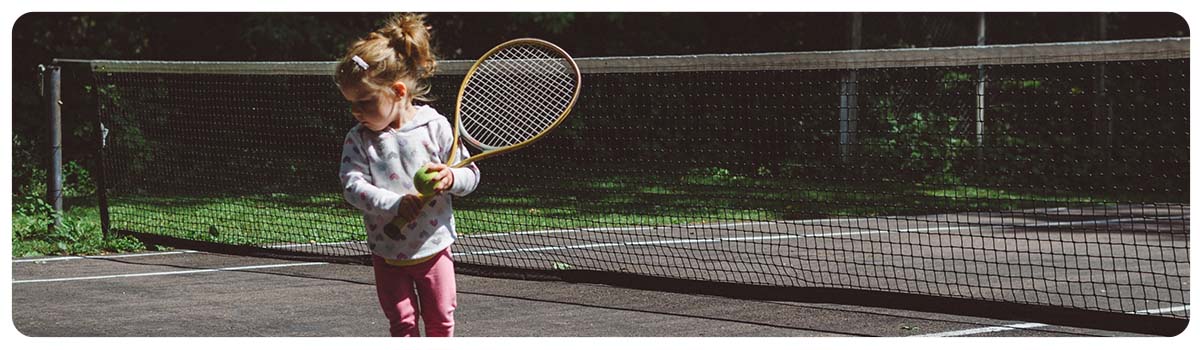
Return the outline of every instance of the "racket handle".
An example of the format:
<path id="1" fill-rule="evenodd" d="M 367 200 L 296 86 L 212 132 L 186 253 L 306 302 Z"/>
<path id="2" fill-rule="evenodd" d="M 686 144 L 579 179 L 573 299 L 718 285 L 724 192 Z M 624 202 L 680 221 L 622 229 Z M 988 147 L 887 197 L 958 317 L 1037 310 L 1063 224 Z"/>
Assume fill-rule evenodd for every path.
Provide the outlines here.
<path id="1" fill-rule="evenodd" d="M 392 220 L 390 224 L 395 226 L 398 228 L 402 227 L 410 223 L 416 219 L 416 217 L 406 221 L 403 217 L 397 216 Z M 424 208 L 436 195 L 427 196 L 422 194 L 416 194 L 420 202 L 418 212 Z"/>

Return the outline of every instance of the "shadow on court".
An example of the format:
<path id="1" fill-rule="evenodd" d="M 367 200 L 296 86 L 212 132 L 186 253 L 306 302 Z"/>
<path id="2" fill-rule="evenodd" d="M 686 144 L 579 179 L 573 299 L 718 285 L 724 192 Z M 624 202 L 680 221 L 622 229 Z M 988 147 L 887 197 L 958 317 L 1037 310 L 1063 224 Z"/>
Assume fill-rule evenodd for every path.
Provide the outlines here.
<path id="1" fill-rule="evenodd" d="M 22 259 L 13 261 L 13 322 L 18 331 L 32 337 L 98 336 L 103 337 L 230 337 L 281 336 L 362 337 L 387 336 L 387 324 L 377 304 L 370 266 L 291 261 L 184 251 L 160 254 L 58 259 Z M 602 284 L 514 280 L 458 274 L 459 307 L 456 313 L 457 335 L 467 337 L 734 337 L 921 336 L 1132 336 L 1136 334 L 889 308 L 814 302 L 756 300 L 616 287 Z"/>

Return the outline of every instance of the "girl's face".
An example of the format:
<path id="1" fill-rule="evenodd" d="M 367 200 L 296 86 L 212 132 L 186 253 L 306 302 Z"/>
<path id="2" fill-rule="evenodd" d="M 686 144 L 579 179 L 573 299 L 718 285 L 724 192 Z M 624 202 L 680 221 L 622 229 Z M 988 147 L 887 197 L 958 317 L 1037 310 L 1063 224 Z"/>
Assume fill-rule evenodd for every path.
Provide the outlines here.
<path id="1" fill-rule="evenodd" d="M 365 127 L 373 131 L 378 132 L 383 130 L 390 125 L 396 124 L 399 119 L 400 99 L 385 92 L 372 90 L 363 86 L 345 86 L 340 89 L 343 96 L 351 105 L 351 115 Z"/>

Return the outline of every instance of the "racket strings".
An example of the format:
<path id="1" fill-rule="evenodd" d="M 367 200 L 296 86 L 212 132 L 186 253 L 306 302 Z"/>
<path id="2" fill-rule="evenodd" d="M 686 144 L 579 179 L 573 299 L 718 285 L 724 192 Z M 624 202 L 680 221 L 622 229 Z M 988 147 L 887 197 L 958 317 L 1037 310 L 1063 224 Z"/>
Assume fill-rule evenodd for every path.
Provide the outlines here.
<path id="1" fill-rule="evenodd" d="M 522 81 L 514 79 L 480 79 L 482 101 L 493 103 L 480 105 L 488 108 L 482 113 L 494 113 L 495 118 L 477 118 L 482 122 L 481 129 L 490 135 L 494 139 L 506 144 L 515 143 L 534 136 L 554 121 L 553 110 L 537 110 L 537 106 L 553 109 L 553 104 L 530 88 L 540 86 L 550 86 L 547 77 L 545 60 L 528 60 L 530 50 L 510 50 L 503 53 L 518 53 L 512 57 L 496 57 L 488 62 L 496 64 L 483 65 L 480 77 L 531 78 L 536 79 Z M 510 126 L 501 125 L 502 120 L 516 123 Z M 495 102 L 508 103 L 500 106 Z M 527 103 L 518 103 L 521 101 L 530 101 Z"/>
<path id="2" fill-rule="evenodd" d="M 539 46 L 519 45 L 503 49 L 495 53 L 479 65 L 465 87 L 460 114 L 464 134 L 481 146 L 493 148 L 517 144 L 533 138 L 552 126 L 569 106 L 573 97 L 577 80 L 573 68 L 567 59 L 555 52 Z"/>

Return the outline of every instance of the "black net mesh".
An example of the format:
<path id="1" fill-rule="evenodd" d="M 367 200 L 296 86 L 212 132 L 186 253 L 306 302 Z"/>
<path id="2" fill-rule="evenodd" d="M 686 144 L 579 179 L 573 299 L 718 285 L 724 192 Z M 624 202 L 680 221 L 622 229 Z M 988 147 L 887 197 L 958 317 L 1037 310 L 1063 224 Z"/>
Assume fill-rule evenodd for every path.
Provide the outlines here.
<path id="1" fill-rule="evenodd" d="M 453 249 L 458 263 L 551 271 L 601 271 L 749 285 L 845 288 L 1186 318 L 1189 301 L 1188 58 L 1074 63 L 857 69 L 604 73 L 584 72 L 583 91 L 569 119 L 545 139 L 525 149 L 481 162 L 482 181 L 477 191 L 454 202 L 460 237 Z M 359 213 L 343 202 L 336 172 L 344 134 L 355 123 L 330 76 L 154 73 L 98 73 L 101 120 L 110 131 L 105 152 L 111 226 L 116 231 L 302 254 L 333 260 L 367 255 Z M 451 118 L 461 76 L 439 75 L 432 82 L 435 108 Z"/>

